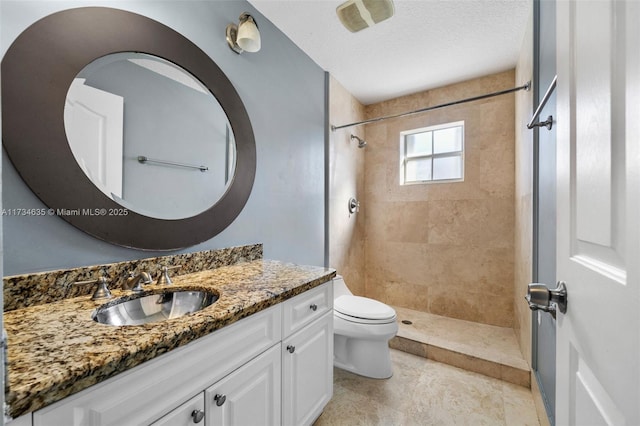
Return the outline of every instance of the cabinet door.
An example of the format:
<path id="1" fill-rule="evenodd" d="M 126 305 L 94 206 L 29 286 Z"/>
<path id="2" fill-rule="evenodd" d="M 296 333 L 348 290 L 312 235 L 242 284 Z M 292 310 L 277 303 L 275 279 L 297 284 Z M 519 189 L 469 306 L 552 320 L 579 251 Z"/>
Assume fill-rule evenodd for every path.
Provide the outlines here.
<path id="1" fill-rule="evenodd" d="M 328 312 L 319 319 L 284 341 L 282 345 L 283 369 L 283 424 L 289 426 L 310 425 L 320 414 L 332 396 L 333 388 L 333 312 Z"/>
<path id="2" fill-rule="evenodd" d="M 183 404 L 152 424 L 151 426 L 192 426 L 198 423 L 204 424 L 204 394 L 201 392 L 200 394 Z"/>
<path id="3" fill-rule="evenodd" d="M 255 425 L 266 426 L 271 425 L 275 426 L 281 424 L 281 372 L 280 343 L 273 347 L 218 382 L 205 391 L 206 421 L 207 426 L 235 425 L 240 426 Z"/>

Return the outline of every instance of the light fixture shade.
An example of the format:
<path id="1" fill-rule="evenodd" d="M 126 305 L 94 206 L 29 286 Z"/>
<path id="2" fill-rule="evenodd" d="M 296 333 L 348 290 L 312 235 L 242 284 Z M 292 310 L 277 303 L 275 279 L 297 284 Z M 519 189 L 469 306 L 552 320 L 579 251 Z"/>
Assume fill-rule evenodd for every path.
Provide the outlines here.
<path id="1" fill-rule="evenodd" d="M 256 52 L 260 50 L 261 46 L 261 39 L 259 31 L 255 22 L 251 16 L 247 15 L 246 19 L 240 22 L 239 26 L 238 26 L 236 42 L 239 47 L 245 51 L 250 52 Z"/>

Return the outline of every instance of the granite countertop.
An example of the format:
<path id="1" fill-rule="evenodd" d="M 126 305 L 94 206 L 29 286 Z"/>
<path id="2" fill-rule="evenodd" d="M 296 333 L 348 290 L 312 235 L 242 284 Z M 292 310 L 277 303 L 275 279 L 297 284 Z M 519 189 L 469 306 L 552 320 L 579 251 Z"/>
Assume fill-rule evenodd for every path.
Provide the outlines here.
<path id="1" fill-rule="evenodd" d="M 213 290 L 219 294 L 218 301 L 205 309 L 179 318 L 141 325 L 116 327 L 97 323 L 90 317 L 93 310 L 107 301 L 91 301 L 89 295 L 11 311 L 4 314 L 4 325 L 8 335 L 9 391 L 5 398 L 10 407 L 9 414 L 15 417 L 44 407 L 180 346 L 326 282 L 335 276 L 335 270 L 321 267 L 303 266 L 268 260 L 257 260 L 180 276 L 173 278 L 172 289 Z M 129 291 L 115 290 L 113 294 L 115 298 L 131 294 Z M 148 285 L 144 289 L 150 291 L 167 286 Z"/>

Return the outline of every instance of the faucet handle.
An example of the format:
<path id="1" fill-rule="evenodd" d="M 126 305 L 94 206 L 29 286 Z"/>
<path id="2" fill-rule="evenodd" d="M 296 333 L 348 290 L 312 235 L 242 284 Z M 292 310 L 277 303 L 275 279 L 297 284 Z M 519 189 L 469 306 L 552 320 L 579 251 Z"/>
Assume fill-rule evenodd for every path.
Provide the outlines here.
<path id="1" fill-rule="evenodd" d="M 113 297 L 107 286 L 108 282 L 107 278 L 104 276 L 92 280 L 78 281 L 74 283 L 74 285 L 97 284 L 96 289 L 91 298 L 92 300 L 109 299 Z"/>
<path id="2" fill-rule="evenodd" d="M 171 285 L 172 281 L 169 275 L 169 270 L 180 268 L 183 266 L 181 265 L 177 265 L 169 267 L 165 265 L 163 265 L 158 276 L 157 283 L 159 285 Z"/>

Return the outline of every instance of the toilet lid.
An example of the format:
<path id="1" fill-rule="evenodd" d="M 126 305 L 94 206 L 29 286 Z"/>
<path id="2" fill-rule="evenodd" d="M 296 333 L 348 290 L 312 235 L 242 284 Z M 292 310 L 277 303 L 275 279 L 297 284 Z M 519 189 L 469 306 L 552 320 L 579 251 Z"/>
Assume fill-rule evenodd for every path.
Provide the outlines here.
<path id="1" fill-rule="evenodd" d="M 395 310 L 384 303 L 364 297 L 349 295 L 342 295 L 334 300 L 334 310 L 345 315 L 358 318 L 380 320 L 394 318 L 396 314 Z"/>

